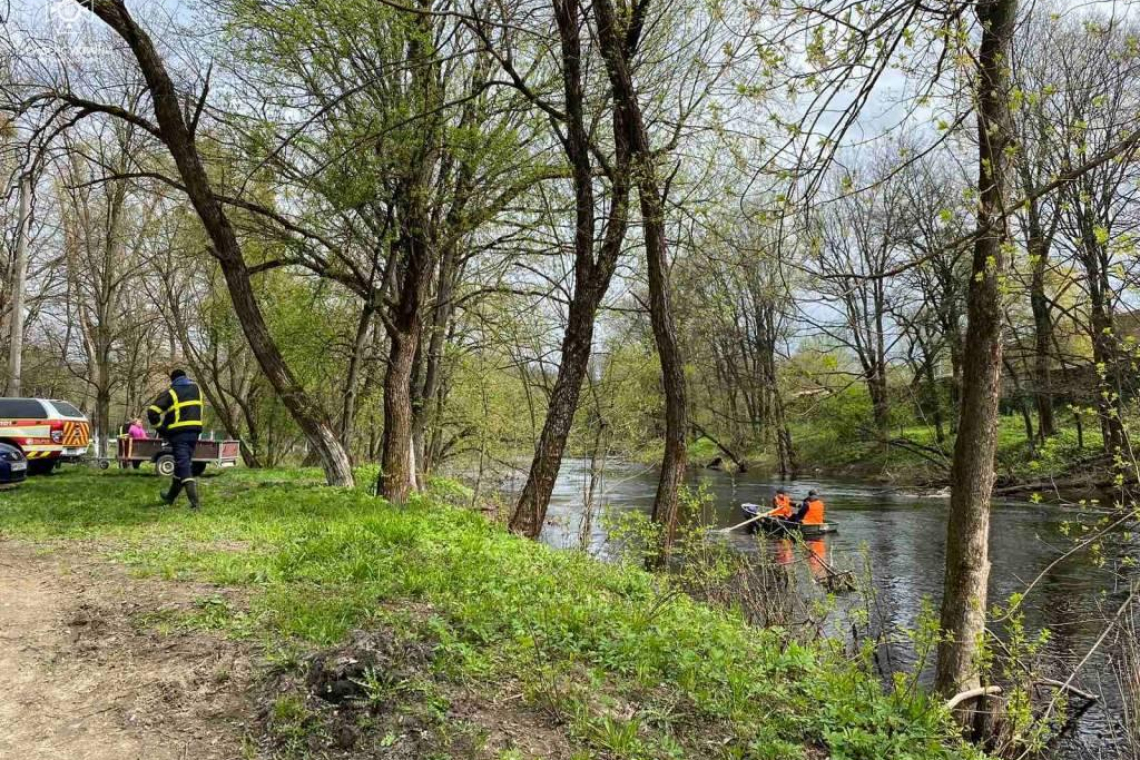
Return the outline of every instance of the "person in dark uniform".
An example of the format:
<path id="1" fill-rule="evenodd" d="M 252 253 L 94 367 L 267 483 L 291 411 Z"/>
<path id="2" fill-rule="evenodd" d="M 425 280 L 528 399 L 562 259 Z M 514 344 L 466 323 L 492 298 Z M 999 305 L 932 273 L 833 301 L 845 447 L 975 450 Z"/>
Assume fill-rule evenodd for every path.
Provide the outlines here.
<path id="1" fill-rule="evenodd" d="M 185 490 L 192 509 L 198 509 L 200 505 L 196 481 L 192 473 L 192 456 L 203 425 L 203 406 L 200 388 L 180 368 L 170 374 L 171 384 L 169 389 L 160 394 L 148 409 L 147 415 L 150 422 L 171 447 L 175 463 L 173 478 L 169 491 L 162 494 L 163 501 L 169 505 L 174 503 L 181 491 Z"/>

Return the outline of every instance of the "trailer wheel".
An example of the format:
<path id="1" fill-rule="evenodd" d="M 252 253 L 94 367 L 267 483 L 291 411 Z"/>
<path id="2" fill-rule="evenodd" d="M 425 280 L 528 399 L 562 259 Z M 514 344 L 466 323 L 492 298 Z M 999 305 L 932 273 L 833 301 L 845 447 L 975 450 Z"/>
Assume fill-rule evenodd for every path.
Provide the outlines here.
<path id="1" fill-rule="evenodd" d="M 37 476 L 50 475 L 56 467 L 56 460 L 52 459 L 37 459 L 28 461 L 28 475 Z"/>
<path id="2" fill-rule="evenodd" d="M 98 468 L 101 470 L 105 470 L 109 469 L 110 465 L 110 461 L 106 459 L 103 459 L 98 461 Z"/>
<path id="3" fill-rule="evenodd" d="M 207 467 L 207 462 L 192 462 L 191 468 L 192 474 L 196 477 L 200 476 L 206 471 Z"/>
<path id="4" fill-rule="evenodd" d="M 156 461 L 156 470 L 158 475 L 164 477 L 173 477 L 175 469 L 175 462 L 174 457 L 170 454 L 162 454 Z"/>

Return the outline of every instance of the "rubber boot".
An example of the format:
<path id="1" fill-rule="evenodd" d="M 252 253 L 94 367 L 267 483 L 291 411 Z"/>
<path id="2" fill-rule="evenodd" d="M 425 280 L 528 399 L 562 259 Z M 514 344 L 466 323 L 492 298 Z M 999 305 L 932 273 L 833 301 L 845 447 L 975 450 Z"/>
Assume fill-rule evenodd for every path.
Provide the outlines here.
<path id="1" fill-rule="evenodd" d="M 193 510 L 198 510 L 200 506 L 196 480 L 187 480 L 184 484 L 185 488 L 190 504 L 190 508 Z"/>
<path id="2" fill-rule="evenodd" d="M 175 477 L 171 483 L 170 489 L 162 494 L 161 497 L 164 503 L 168 506 L 172 505 L 183 489 L 183 482 Z"/>

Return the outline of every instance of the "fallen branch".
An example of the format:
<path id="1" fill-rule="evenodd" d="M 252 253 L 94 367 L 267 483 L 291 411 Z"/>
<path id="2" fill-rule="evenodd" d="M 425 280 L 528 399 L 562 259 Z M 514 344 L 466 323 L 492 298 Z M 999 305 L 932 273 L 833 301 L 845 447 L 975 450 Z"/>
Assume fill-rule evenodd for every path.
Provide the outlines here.
<path id="1" fill-rule="evenodd" d="M 928 446 L 903 438 L 895 438 L 891 439 L 883 439 L 885 444 L 911 453 L 948 472 L 950 468 L 945 452 L 933 447 Z"/>
<path id="2" fill-rule="evenodd" d="M 1079 673 L 1099 649 L 1108 637 L 1111 631 L 1117 626 L 1137 595 L 1138 587 L 1133 586 L 1125 599 L 1098 638 L 1088 650 L 1082 659 L 1074 668 L 1066 680 L 1058 687 L 1058 691 L 1068 691 Z M 1057 699 L 1055 695 L 1050 701 L 1040 720 L 1043 725 L 1047 725 L 1053 714 L 1057 704 Z M 1031 753 L 1028 747 L 1016 760 L 1023 760 Z"/>
<path id="3" fill-rule="evenodd" d="M 747 462 L 736 455 L 733 451 L 723 444 L 698 423 L 694 421 L 691 424 L 696 433 L 708 439 L 735 464 L 739 473 L 746 473 L 748 468 Z"/>
<path id="4" fill-rule="evenodd" d="M 1071 684 L 1048 678 L 1038 678 L 1035 683 L 1039 685 L 1052 687 L 1064 692 L 1068 692 L 1090 702 L 1094 702 L 1099 701 L 1100 696 L 1083 690 Z"/>
<path id="5" fill-rule="evenodd" d="M 1069 478 L 1070 479 L 1029 482 L 994 488 L 993 495 L 998 496 L 1011 495 L 1030 492 L 1038 492 L 1068 490 L 1099 490 L 1121 486 L 1136 485 L 1136 478 L 1127 478 L 1122 482 L 1118 481 L 1115 477 L 1097 480 L 1079 477 Z"/>
<path id="6" fill-rule="evenodd" d="M 998 695 L 1002 693 L 1002 687 L 994 686 L 979 687 L 958 693 L 946 702 L 946 709 L 952 711 L 962 703 L 968 701 L 981 697 Z"/>

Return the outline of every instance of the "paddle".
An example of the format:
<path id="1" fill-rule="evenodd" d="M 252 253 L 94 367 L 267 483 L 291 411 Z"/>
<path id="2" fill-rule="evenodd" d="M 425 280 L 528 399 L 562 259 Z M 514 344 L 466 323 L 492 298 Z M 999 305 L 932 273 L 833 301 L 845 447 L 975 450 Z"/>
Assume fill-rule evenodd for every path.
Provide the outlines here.
<path id="1" fill-rule="evenodd" d="M 751 518 L 736 525 L 711 531 L 713 533 L 730 532 L 755 522 L 769 516 L 766 512 L 762 514 L 759 514 Z"/>

